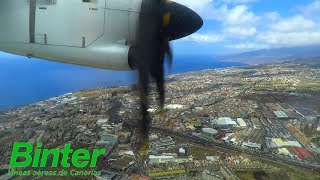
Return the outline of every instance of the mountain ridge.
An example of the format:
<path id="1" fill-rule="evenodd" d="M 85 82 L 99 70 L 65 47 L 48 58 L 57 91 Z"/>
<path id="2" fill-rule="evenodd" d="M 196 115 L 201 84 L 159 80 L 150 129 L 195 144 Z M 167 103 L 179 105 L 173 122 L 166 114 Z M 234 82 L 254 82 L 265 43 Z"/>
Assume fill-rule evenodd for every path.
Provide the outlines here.
<path id="1" fill-rule="evenodd" d="M 264 49 L 246 52 L 227 55 L 214 56 L 216 57 L 214 58 L 221 60 L 221 61 L 240 62 L 250 64 L 261 64 L 285 60 L 291 59 L 294 60 L 303 58 L 303 59 L 320 57 L 320 45 L 314 45 L 310 46 L 302 46 L 292 47 L 282 48 Z"/>

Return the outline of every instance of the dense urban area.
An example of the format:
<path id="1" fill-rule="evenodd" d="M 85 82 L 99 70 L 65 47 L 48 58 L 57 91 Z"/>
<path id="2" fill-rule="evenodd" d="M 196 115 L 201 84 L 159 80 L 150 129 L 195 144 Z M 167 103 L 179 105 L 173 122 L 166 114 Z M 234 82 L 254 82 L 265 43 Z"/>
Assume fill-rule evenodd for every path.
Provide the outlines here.
<path id="1" fill-rule="evenodd" d="M 150 147 L 147 153 L 146 166 L 141 166 L 136 160 L 134 139 L 136 121 L 140 118 L 138 93 L 135 86 L 88 90 L 68 94 L 26 106 L 1 112 L 0 117 L 0 178 L 26 179 L 30 177 L 16 177 L 8 175 L 9 165 L 13 142 L 29 142 L 33 144 L 41 141 L 46 148 L 61 148 L 66 144 L 71 144 L 73 148 L 84 148 L 91 150 L 98 147 L 106 149 L 106 153 L 100 157 L 96 169 L 101 171 L 101 176 L 92 176 L 93 179 L 200 179 L 208 180 L 227 179 L 320 179 L 320 68 L 318 59 L 298 61 L 287 61 L 270 64 L 201 71 L 167 76 L 166 91 L 166 104 L 164 113 L 159 113 L 157 103 L 157 94 L 154 90 L 150 92 L 150 99 L 151 105 L 149 111 L 152 120 L 152 128 L 149 135 Z M 79 176 L 70 178 L 84 178 Z"/>

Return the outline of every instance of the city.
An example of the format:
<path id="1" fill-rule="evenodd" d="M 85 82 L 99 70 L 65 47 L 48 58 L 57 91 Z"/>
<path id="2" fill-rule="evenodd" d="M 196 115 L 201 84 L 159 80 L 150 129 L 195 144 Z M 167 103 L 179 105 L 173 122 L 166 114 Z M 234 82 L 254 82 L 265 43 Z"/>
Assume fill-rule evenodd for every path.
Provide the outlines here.
<path id="1" fill-rule="evenodd" d="M 106 153 L 98 160 L 98 167 L 94 170 L 101 170 L 101 175 L 93 178 L 100 179 L 141 179 L 145 178 L 158 179 L 252 179 L 260 178 L 273 179 L 320 179 L 320 68 L 317 59 L 307 59 L 302 63 L 297 60 L 284 60 L 278 63 L 210 70 L 206 70 L 168 76 L 166 82 L 166 104 L 164 113 L 160 113 L 157 108 L 155 91 L 150 92 L 150 98 L 151 106 L 149 112 L 152 119 L 152 128 L 149 136 L 150 148 L 147 153 L 146 167 L 142 167 L 136 160 L 134 140 L 135 128 L 135 122 L 140 118 L 138 93 L 135 86 L 128 86 L 102 89 L 86 90 L 68 94 L 14 109 L 0 112 L 0 178 L 12 178 L 7 174 L 13 142 L 29 142 L 33 144 L 41 141 L 44 147 L 61 149 L 66 143 L 71 144 L 73 148 L 85 148 L 90 151 L 97 147 L 106 149 Z M 145 175 L 141 175 L 141 171 L 145 171 Z"/>

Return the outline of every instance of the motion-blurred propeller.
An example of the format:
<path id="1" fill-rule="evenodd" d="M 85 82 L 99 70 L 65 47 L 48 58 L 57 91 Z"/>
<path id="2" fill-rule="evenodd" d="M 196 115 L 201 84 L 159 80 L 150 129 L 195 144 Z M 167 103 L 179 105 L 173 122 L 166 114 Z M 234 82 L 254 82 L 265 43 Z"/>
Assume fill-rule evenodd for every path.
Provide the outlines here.
<path id="1" fill-rule="evenodd" d="M 148 135 L 150 120 L 148 116 L 148 102 L 147 98 L 148 92 L 148 87 L 150 76 L 156 83 L 159 96 L 159 104 L 161 109 L 163 108 L 165 99 L 164 78 L 164 63 L 166 56 L 170 65 L 172 65 L 173 57 L 172 50 L 168 41 L 179 39 L 187 36 L 195 32 L 201 28 L 203 24 L 203 22 L 200 16 L 190 9 L 173 1 L 165 0 L 143 0 L 142 5 L 139 24 L 136 44 L 130 50 L 130 63 L 131 67 L 138 70 L 139 75 L 139 87 L 142 119 L 139 124 L 140 128 L 141 138 L 146 139 Z"/>

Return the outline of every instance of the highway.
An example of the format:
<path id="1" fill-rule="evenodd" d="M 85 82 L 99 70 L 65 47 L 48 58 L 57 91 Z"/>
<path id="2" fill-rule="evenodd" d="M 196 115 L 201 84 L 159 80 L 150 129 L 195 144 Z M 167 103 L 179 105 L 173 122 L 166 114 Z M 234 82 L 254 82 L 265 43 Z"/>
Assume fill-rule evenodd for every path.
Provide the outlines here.
<path id="1" fill-rule="evenodd" d="M 315 166 L 311 164 L 306 164 L 301 162 L 301 163 L 293 161 L 288 161 L 290 160 L 276 158 L 272 155 L 259 152 L 254 152 L 242 149 L 237 148 L 226 144 L 224 143 L 220 143 L 203 139 L 202 138 L 187 134 L 185 134 L 162 128 L 158 127 L 152 126 L 152 130 L 169 135 L 170 136 L 174 136 L 179 137 L 185 139 L 190 142 L 204 146 L 216 149 L 221 150 L 224 152 L 228 152 L 243 153 L 250 155 L 253 157 L 266 160 L 268 161 L 272 161 L 276 163 L 282 163 L 312 170 L 318 173 L 320 173 L 320 168 L 319 166 Z"/>

